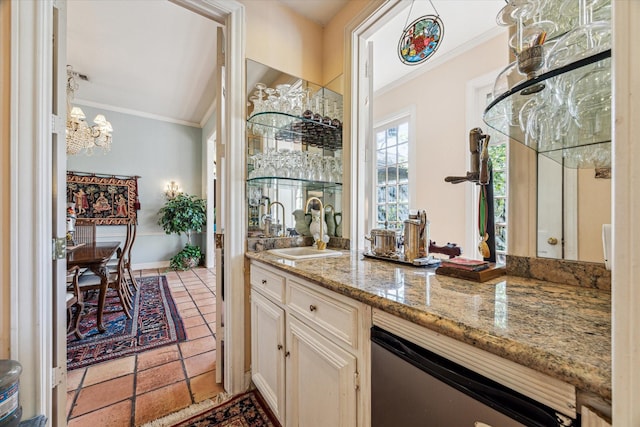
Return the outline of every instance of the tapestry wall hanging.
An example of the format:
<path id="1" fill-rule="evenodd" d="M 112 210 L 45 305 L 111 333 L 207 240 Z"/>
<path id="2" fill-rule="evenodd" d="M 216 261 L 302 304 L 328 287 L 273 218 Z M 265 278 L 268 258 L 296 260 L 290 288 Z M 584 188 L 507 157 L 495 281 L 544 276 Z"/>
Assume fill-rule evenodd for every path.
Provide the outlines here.
<path id="1" fill-rule="evenodd" d="M 88 219 L 99 225 L 120 225 L 127 224 L 130 219 L 136 220 L 139 207 L 137 188 L 137 180 L 140 176 L 122 176 L 104 175 L 75 172 L 67 172 L 67 203 L 74 205 L 76 218 Z"/>

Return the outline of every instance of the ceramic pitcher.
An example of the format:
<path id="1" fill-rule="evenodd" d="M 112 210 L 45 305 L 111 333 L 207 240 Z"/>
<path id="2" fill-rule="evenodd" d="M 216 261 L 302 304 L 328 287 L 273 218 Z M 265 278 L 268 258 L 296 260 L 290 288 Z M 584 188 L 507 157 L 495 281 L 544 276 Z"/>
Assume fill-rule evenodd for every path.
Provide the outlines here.
<path id="1" fill-rule="evenodd" d="M 326 207 L 325 210 L 325 219 L 327 227 L 327 234 L 330 236 L 336 236 L 336 229 L 335 214 L 332 207 Z"/>
<path id="2" fill-rule="evenodd" d="M 338 237 L 342 237 L 342 212 L 338 212 L 334 214 L 334 220 L 336 225 L 335 230 L 335 236 Z"/>
<path id="3" fill-rule="evenodd" d="M 292 212 L 295 220 L 295 225 L 294 227 L 297 233 L 302 236 L 310 236 L 311 234 L 309 230 L 309 225 L 311 221 L 311 215 L 307 214 L 305 215 L 304 210 L 299 209 Z"/>

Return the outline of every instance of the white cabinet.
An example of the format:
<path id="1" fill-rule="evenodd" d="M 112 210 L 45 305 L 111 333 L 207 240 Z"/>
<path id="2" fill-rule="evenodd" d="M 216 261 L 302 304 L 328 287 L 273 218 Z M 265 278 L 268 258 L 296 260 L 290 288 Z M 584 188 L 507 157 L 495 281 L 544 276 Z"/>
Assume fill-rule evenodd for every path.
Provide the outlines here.
<path id="1" fill-rule="evenodd" d="M 368 332 L 370 325 L 370 315 L 369 308 L 358 302 L 336 294 L 314 284 L 265 265 L 251 262 L 251 308 L 252 380 L 282 424 L 288 427 L 367 426 L 369 422 L 368 398 L 362 395 L 360 387 L 360 377 L 369 374 L 358 371 L 369 350 Z"/>
<path id="2" fill-rule="evenodd" d="M 332 426 L 352 427 L 356 425 L 356 410 L 357 362 L 356 357 L 322 336 L 293 316 L 289 316 L 287 323 L 287 346 L 289 354 L 287 362 L 287 377 L 286 381 L 287 391 L 287 426 L 321 427 Z"/>
<path id="3" fill-rule="evenodd" d="M 285 332 L 285 319 L 284 310 L 271 302 L 259 292 L 252 292 L 251 315 L 251 322 L 252 332 L 251 336 L 252 360 L 252 380 L 278 419 L 283 422 L 285 403 L 285 360 L 284 356 Z"/>

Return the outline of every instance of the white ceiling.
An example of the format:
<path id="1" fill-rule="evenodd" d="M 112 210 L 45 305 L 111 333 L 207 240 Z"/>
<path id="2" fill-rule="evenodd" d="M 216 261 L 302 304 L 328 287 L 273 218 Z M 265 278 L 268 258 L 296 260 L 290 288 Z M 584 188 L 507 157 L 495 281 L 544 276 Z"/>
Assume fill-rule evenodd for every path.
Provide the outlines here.
<path id="1" fill-rule="evenodd" d="M 75 96 L 79 103 L 170 119 L 175 121 L 197 124 L 203 119 L 215 99 L 216 23 L 165 0 L 134 0 L 124 1 L 102 0 L 68 0 L 67 5 L 67 63 L 73 66 L 75 71 L 88 75 L 89 82 L 79 81 L 80 86 Z"/>
<path id="2" fill-rule="evenodd" d="M 373 43 L 374 85 L 374 92 L 396 84 L 400 81 L 414 76 L 426 71 L 434 65 L 477 44 L 507 29 L 496 24 L 496 15 L 505 5 L 505 0 L 432 0 L 433 8 L 429 1 L 419 0 L 412 2 L 407 0 L 402 2 L 404 7 L 379 30 L 370 38 Z M 407 65 L 401 62 L 398 56 L 398 42 L 406 27 L 416 19 L 425 15 L 436 15 L 435 10 L 441 19 L 444 29 L 441 45 L 435 53 L 423 63 L 416 65 Z"/>
<path id="3" fill-rule="evenodd" d="M 200 126 L 209 118 L 215 101 L 216 23 L 165 0 L 68 0 L 67 63 L 73 66 L 75 71 L 88 75 L 89 82 L 81 81 L 76 96 L 76 103 Z M 397 56 L 397 43 L 406 23 L 420 16 L 433 13 L 431 6 L 426 0 L 415 0 L 410 18 L 407 18 L 412 2 L 405 0 L 406 6 L 380 30 L 374 36 L 374 90 L 387 87 L 407 75 L 419 73 L 471 40 L 482 40 L 488 32 L 496 31 L 495 17 L 505 0 L 432 0 L 444 24 L 445 31 L 442 45 L 433 57 L 421 65 L 409 66 L 402 64 Z M 349 0 L 279 0 L 296 12 L 324 26 Z"/>

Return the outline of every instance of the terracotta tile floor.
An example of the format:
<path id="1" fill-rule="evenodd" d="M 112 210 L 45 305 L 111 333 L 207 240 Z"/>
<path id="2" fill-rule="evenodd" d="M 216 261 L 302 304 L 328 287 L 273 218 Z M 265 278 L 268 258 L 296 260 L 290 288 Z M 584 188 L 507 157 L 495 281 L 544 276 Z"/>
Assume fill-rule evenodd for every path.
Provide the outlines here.
<path id="1" fill-rule="evenodd" d="M 187 341 L 159 348 L 69 372 L 67 380 L 67 405 L 68 423 L 69 427 L 86 426 L 96 427 L 109 426 L 119 427 L 140 425 L 215 396 L 223 391 L 222 385 L 215 384 L 216 364 L 215 320 L 215 275 L 213 270 L 199 268 L 186 272 L 167 272 L 163 269 L 136 271 L 137 276 L 165 275 L 187 332 Z"/>

